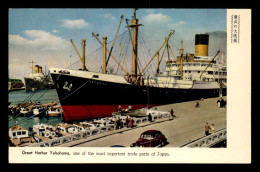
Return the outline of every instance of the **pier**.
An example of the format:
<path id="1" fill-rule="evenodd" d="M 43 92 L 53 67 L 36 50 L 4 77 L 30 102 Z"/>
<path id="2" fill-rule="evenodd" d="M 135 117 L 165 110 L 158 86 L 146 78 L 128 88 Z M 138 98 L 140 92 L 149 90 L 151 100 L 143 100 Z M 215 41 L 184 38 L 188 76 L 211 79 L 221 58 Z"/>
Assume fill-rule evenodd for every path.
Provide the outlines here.
<path id="1" fill-rule="evenodd" d="M 45 143 L 41 142 L 30 146 L 36 147 L 40 146 L 77 147 L 109 147 L 117 145 L 121 146 L 128 147 L 138 139 L 141 133 L 147 130 L 159 130 L 166 136 L 168 143 L 163 147 L 207 147 L 207 142 L 209 147 L 215 142 L 226 140 L 226 108 L 218 108 L 217 103 L 218 98 L 211 98 L 209 99 L 199 100 L 200 107 L 195 107 L 197 101 L 193 101 L 160 106 L 156 108 L 162 111 L 168 111 L 172 108 L 176 117 L 171 121 L 167 115 L 153 116 L 153 122 L 150 122 L 143 117 L 139 121 L 135 121 L 135 128 L 128 128 L 124 127 L 120 129 L 114 130 L 113 125 L 94 131 L 88 132 L 84 132 L 59 138 L 55 144 L 54 140 Z M 205 132 L 204 128 L 207 121 L 208 125 L 214 124 L 215 128 L 215 134 L 205 137 Z M 226 96 L 222 98 L 226 100 Z"/>

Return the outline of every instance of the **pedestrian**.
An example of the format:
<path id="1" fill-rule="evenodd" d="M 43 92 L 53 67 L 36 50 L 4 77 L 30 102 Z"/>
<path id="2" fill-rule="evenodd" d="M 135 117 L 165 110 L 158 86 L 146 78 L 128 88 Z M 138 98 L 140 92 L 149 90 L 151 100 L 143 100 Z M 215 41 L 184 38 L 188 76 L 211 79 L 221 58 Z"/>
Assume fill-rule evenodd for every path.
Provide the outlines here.
<path id="1" fill-rule="evenodd" d="M 133 120 L 130 116 L 129 123 L 129 127 L 132 128 L 133 126 Z"/>
<path id="2" fill-rule="evenodd" d="M 221 98 L 220 106 L 222 109 L 225 105 L 225 101 L 222 99 Z"/>
<path id="3" fill-rule="evenodd" d="M 218 108 L 220 108 L 220 100 L 219 98 L 217 102 Z"/>
<path id="4" fill-rule="evenodd" d="M 171 113 L 171 117 L 174 118 L 175 116 L 174 117 L 174 112 L 172 108 L 170 112 Z"/>
<path id="5" fill-rule="evenodd" d="M 118 112 L 121 112 L 121 105 L 119 105 L 118 110 Z"/>
<path id="6" fill-rule="evenodd" d="M 215 131 L 214 124 L 211 124 L 210 128 L 210 132 L 208 133 L 213 134 Z"/>
<path id="7" fill-rule="evenodd" d="M 197 101 L 195 106 L 197 109 L 200 105 L 199 106 L 199 101 Z"/>
<path id="8" fill-rule="evenodd" d="M 130 113 L 132 110 L 132 106 L 130 104 L 128 108 L 129 110 Z"/>
<path id="9" fill-rule="evenodd" d="M 205 134 L 206 136 L 209 135 L 209 131 L 210 127 L 208 124 L 209 123 L 206 123 L 205 128 Z"/>
<path id="10" fill-rule="evenodd" d="M 117 122 L 118 129 L 121 129 L 121 120 L 119 116 Z"/>
<path id="11" fill-rule="evenodd" d="M 115 122 L 114 125 L 115 125 L 115 129 L 118 129 L 118 124 L 117 126 L 118 121 L 117 123 L 117 117 L 114 122 Z"/>
<path id="12" fill-rule="evenodd" d="M 149 113 L 148 118 L 149 121 L 152 122 L 152 118 L 151 113 Z"/>
<path id="13" fill-rule="evenodd" d="M 128 129 L 129 123 L 129 119 L 127 115 L 126 120 L 126 125 Z"/>

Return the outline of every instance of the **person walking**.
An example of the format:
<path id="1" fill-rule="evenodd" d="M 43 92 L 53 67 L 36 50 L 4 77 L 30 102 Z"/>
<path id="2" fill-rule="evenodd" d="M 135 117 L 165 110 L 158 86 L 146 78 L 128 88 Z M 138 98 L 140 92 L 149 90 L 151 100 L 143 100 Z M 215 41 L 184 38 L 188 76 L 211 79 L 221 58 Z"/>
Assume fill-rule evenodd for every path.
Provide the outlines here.
<path id="1" fill-rule="evenodd" d="M 197 101 L 195 107 L 198 108 L 199 108 L 200 104 L 199 105 L 199 101 Z"/>
<path id="2" fill-rule="evenodd" d="M 132 106 L 130 104 L 128 108 L 129 110 L 130 113 L 132 110 Z"/>
<path id="3" fill-rule="evenodd" d="M 217 102 L 218 108 L 220 108 L 220 100 L 219 98 Z"/>
<path id="4" fill-rule="evenodd" d="M 210 127 L 208 124 L 209 123 L 206 123 L 205 128 L 205 134 L 206 136 L 209 135 L 209 131 Z"/>
<path id="5" fill-rule="evenodd" d="M 116 124 L 118 124 L 117 119 L 117 117 L 114 122 L 115 122 L 114 125 L 115 125 L 115 129 L 118 129 L 118 125 Z"/>
<path id="6" fill-rule="evenodd" d="M 122 111 L 121 106 L 122 105 L 119 105 L 118 110 L 118 112 L 121 112 Z"/>
<path id="7" fill-rule="evenodd" d="M 132 128 L 133 126 L 133 120 L 130 116 L 129 123 L 129 127 Z"/>
<path id="8" fill-rule="evenodd" d="M 127 115 L 126 120 L 126 126 L 128 129 L 129 125 L 129 119 Z"/>
<path id="9" fill-rule="evenodd" d="M 152 118 L 151 113 L 149 113 L 148 118 L 149 121 L 152 122 Z"/>
<path id="10" fill-rule="evenodd" d="M 118 129 L 121 129 L 121 120 L 119 116 L 117 122 Z"/>
<path id="11" fill-rule="evenodd" d="M 171 115 L 172 120 L 174 117 L 175 117 L 173 109 L 171 109 L 170 113 Z"/>
<path id="12" fill-rule="evenodd" d="M 220 102 L 220 106 L 221 108 L 225 107 L 225 102 L 222 98 Z"/>
<path id="13" fill-rule="evenodd" d="M 210 134 L 213 134 L 215 131 L 214 124 L 211 124 L 210 129 Z"/>

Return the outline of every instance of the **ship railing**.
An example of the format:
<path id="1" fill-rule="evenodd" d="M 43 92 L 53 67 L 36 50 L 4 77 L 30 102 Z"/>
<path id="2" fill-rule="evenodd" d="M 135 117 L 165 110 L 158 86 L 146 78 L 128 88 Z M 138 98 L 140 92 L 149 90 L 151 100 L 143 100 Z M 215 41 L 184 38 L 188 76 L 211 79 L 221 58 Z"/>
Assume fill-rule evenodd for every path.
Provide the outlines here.
<path id="1" fill-rule="evenodd" d="M 98 134 L 115 130 L 115 125 L 113 124 L 107 124 L 104 126 L 98 127 L 94 129 L 87 130 L 79 132 L 75 134 L 71 134 L 66 136 L 59 137 L 54 139 L 51 139 L 46 141 L 33 144 L 26 146 L 29 147 L 53 147 L 59 145 L 60 145 L 74 141 L 81 139 L 85 139 L 88 137 L 93 136 Z M 152 120 L 154 121 L 165 118 L 169 118 L 170 114 L 169 112 L 159 112 L 161 113 L 156 113 L 152 114 Z M 148 121 L 148 117 L 144 117 L 136 118 L 138 117 L 133 117 L 133 124 L 138 125 L 136 124 L 144 123 Z M 126 125 L 124 122 L 123 125 Z"/>
<path id="2" fill-rule="evenodd" d="M 225 140 L 226 140 L 227 134 L 227 132 L 225 128 L 223 129 L 222 129 L 216 132 L 209 135 L 196 140 L 181 146 L 180 147 L 197 148 L 205 148 L 210 147 Z"/>

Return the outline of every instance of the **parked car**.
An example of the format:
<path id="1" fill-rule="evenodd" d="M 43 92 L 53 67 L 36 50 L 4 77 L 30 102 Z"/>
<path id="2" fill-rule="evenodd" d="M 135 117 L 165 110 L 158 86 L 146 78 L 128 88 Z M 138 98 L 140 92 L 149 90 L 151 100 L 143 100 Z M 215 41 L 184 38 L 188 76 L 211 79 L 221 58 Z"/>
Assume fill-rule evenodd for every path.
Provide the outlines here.
<path id="1" fill-rule="evenodd" d="M 167 142 L 167 138 L 163 135 L 161 131 L 155 130 L 148 130 L 146 131 L 141 134 L 139 139 L 134 143 L 129 146 L 131 147 L 149 147 L 164 146 Z"/>

